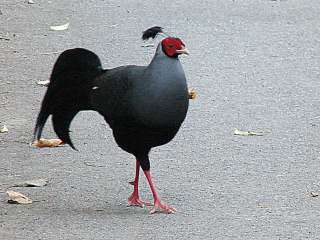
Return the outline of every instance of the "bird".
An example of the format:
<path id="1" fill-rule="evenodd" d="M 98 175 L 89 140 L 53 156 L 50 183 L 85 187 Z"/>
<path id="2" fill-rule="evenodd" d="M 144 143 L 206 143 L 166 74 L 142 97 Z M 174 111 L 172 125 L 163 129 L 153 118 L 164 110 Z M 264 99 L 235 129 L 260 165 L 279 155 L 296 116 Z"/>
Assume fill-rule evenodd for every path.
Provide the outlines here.
<path id="1" fill-rule="evenodd" d="M 102 115 L 112 130 L 115 141 L 120 148 L 134 156 L 136 160 L 135 177 L 132 183 L 134 189 L 128 200 L 129 205 L 142 207 L 151 206 L 151 214 L 156 212 L 175 213 L 177 210 L 160 199 L 151 175 L 149 154 L 151 149 L 168 143 L 174 138 L 186 117 L 189 105 L 189 95 L 186 77 L 179 56 L 190 54 L 181 38 L 173 37 L 164 32 L 162 27 L 155 26 L 143 31 L 142 39 L 146 40 L 163 34 L 163 38 L 159 43 L 151 62 L 146 66 L 127 65 L 109 69 L 103 69 L 99 57 L 93 52 L 87 49 L 81 48 L 68 49 L 61 53 L 53 66 L 48 87 L 41 104 L 34 131 L 34 141 L 39 141 L 41 137 L 47 119 L 51 114 L 53 128 L 60 140 L 77 150 L 71 140 L 69 132 L 71 122 L 79 111 L 93 110 Z M 143 171 L 153 196 L 153 204 L 140 198 L 138 185 L 139 181 L 140 167 Z"/>

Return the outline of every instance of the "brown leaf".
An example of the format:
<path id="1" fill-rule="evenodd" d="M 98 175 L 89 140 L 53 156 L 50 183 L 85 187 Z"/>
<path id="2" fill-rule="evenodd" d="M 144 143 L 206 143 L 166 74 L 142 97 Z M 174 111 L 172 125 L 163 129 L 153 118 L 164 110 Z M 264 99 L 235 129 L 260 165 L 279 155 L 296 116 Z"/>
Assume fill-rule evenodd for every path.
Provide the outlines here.
<path id="1" fill-rule="evenodd" d="M 32 202 L 32 200 L 21 193 L 13 191 L 12 192 L 11 190 L 6 192 L 9 198 L 8 203 L 13 204 L 31 204 Z"/>
<path id="2" fill-rule="evenodd" d="M 40 148 L 49 147 L 56 147 L 64 144 L 62 140 L 58 139 L 46 139 L 42 138 L 39 140 L 37 140 L 32 143 L 32 145 Z"/>
<path id="3" fill-rule="evenodd" d="M 189 89 L 188 91 L 189 99 L 190 99 L 194 100 L 197 96 L 197 92 L 193 89 Z"/>

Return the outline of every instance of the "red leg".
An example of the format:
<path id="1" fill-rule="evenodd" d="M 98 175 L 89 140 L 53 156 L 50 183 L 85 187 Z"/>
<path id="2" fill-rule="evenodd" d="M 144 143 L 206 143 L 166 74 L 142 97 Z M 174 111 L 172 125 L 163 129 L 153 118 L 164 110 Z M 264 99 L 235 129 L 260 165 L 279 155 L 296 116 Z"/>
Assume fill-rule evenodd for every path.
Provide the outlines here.
<path id="1" fill-rule="evenodd" d="M 139 197 L 138 187 L 139 177 L 140 164 L 138 160 L 136 160 L 136 173 L 135 178 L 133 183 L 134 189 L 133 193 L 131 195 L 128 199 L 128 204 L 131 206 L 138 206 L 143 207 L 145 205 L 152 205 L 148 202 L 142 201 Z"/>
<path id="2" fill-rule="evenodd" d="M 147 179 L 151 190 L 154 198 L 154 206 L 150 212 L 152 214 L 158 211 L 170 214 L 171 213 L 175 213 L 176 211 L 176 209 L 165 204 L 161 203 L 160 199 L 156 191 L 155 187 L 151 178 L 151 176 L 150 171 L 144 171 L 144 173 Z"/>

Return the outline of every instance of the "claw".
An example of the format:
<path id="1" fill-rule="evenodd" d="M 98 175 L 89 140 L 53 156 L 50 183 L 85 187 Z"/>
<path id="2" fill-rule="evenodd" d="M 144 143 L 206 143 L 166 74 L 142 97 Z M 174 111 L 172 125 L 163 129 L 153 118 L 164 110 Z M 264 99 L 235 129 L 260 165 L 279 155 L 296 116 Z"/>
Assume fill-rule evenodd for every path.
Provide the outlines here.
<path id="1" fill-rule="evenodd" d="M 133 200 L 128 200 L 128 205 L 131 206 L 137 206 L 143 208 L 145 206 L 144 202 L 139 199 L 135 199 Z"/>
<path id="2" fill-rule="evenodd" d="M 161 203 L 162 202 L 158 202 L 156 203 L 155 203 L 153 208 L 151 209 L 150 214 L 155 214 L 153 213 L 159 212 L 169 214 L 173 214 L 177 211 L 176 209 L 172 207 Z"/>
<path id="3" fill-rule="evenodd" d="M 136 194 L 132 194 L 128 199 L 128 205 L 131 206 L 136 206 L 144 208 L 142 207 L 146 206 L 152 206 L 152 204 L 150 202 L 141 200 Z"/>

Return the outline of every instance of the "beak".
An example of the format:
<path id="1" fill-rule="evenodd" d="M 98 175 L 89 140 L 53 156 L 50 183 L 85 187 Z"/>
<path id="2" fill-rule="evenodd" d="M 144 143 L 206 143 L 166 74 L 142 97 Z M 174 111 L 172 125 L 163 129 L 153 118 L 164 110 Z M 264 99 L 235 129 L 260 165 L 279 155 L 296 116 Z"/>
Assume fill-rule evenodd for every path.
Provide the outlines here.
<path id="1" fill-rule="evenodd" d="M 177 53 L 180 54 L 184 54 L 189 55 L 190 54 L 188 50 L 188 49 L 183 46 L 182 47 L 180 50 L 176 50 Z"/>

